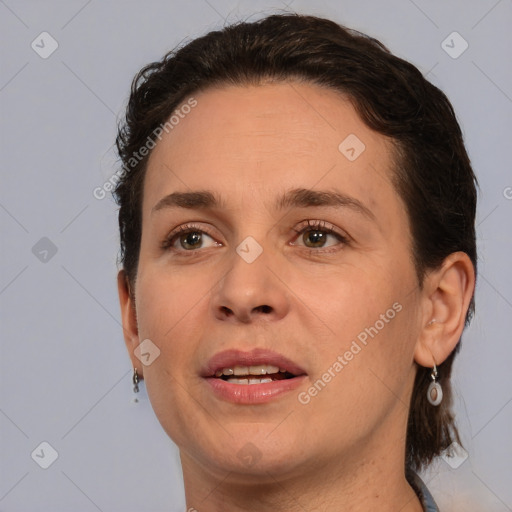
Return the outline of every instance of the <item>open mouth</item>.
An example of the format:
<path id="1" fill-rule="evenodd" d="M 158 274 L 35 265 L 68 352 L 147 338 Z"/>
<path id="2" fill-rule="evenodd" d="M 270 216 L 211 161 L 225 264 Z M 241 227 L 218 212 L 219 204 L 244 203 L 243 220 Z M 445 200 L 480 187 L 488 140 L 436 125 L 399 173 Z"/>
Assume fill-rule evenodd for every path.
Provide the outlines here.
<path id="1" fill-rule="evenodd" d="M 302 385 L 307 377 L 306 372 L 290 359 L 274 351 L 261 348 L 257 348 L 249 351 L 244 351 L 235 349 L 227 350 L 216 354 L 206 363 L 201 373 L 204 381 L 215 395 L 222 400 L 237 404 L 263 404 L 292 392 Z"/>
<path id="2" fill-rule="evenodd" d="M 234 384 L 244 385 L 261 384 L 294 378 L 296 375 L 284 369 L 277 366 L 269 365 L 263 364 L 265 365 L 243 366 L 236 365 L 236 366 L 223 368 L 216 371 L 213 377 Z"/>

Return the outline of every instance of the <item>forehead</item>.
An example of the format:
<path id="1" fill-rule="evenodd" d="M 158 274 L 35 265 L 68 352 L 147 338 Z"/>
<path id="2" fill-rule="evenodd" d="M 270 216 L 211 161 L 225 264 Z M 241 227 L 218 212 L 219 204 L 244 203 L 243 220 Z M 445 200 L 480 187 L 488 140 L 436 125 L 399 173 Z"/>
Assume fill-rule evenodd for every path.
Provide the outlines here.
<path id="1" fill-rule="evenodd" d="M 162 196 L 171 192 L 203 189 L 218 190 L 223 197 L 244 198 L 247 204 L 257 200 L 270 200 L 273 191 L 297 188 L 337 189 L 365 199 L 369 206 L 378 206 L 378 197 L 387 202 L 399 200 L 391 184 L 392 146 L 387 138 L 373 131 L 364 124 L 348 99 L 335 91 L 310 84 L 291 82 L 251 86 L 232 86 L 209 89 L 193 96 L 197 105 L 180 116 L 179 120 L 168 133 L 164 133 L 149 158 L 144 195 L 144 211 L 151 209 Z"/>

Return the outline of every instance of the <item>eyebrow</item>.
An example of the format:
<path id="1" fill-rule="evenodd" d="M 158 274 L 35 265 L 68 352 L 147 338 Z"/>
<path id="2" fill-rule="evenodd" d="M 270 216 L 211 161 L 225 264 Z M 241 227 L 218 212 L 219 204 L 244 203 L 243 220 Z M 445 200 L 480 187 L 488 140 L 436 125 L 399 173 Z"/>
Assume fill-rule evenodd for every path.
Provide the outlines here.
<path id="1" fill-rule="evenodd" d="M 277 202 L 278 209 L 284 209 L 294 207 L 319 207 L 323 206 L 330 207 L 346 207 L 369 218 L 375 222 L 376 218 L 372 211 L 359 200 L 351 196 L 334 191 L 317 191 L 309 189 L 293 189 L 284 194 Z"/>
<path id="2" fill-rule="evenodd" d="M 175 192 L 165 196 L 159 200 L 152 210 L 152 213 L 165 208 L 172 208 L 177 207 L 189 209 L 205 209 L 218 207 L 222 204 L 221 198 L 209 191 L 196 191 L 194 192 Z"/>
<path id="3" fill-rule="evenodd" d="M 283 210 L 291 208 L 326 207 L 345 207 L 363 215 L 374 222 L 376 218 L 373 212 L 359 200 L 351 196 L 333 191 L 318 191 L 300 188 L 290 190 L 277 199 L 276 203 L 276 209 Z M 192 192 L 174 192 L 161 198 L 152 209 L 152 213 L 167 208 L 204 209 L 212 209 L 221 207 L 223 202 L 218 195 L 210 191 L 196 191 Z"/>

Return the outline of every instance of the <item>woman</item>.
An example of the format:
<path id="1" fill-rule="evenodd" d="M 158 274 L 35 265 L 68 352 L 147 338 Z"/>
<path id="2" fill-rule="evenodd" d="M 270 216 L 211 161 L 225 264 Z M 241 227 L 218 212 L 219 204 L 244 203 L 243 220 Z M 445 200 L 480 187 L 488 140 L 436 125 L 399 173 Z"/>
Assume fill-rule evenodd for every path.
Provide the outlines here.
<path id="1" fill-rule="evenodd" d="M 451 411 L 450 372 L 463 330 L 472 312 L 476 265 L 475 230 L 476 182 L 453 111 L 444 94 L 424 79 L 414 66 L 390 54 L 379 42 L 324 19 L 285 14 L 231 26 L 195 40 L 143 69 L 134 81 L 126 115 L 116 140 L 123 165 L 115 195 L 119 205 L 122 268 L 118 280 L 125 340 L 133 364 L 135 390 L 143 377 L 158 421 L 180 449 L 187 508 L 200 511 L 305 510 L 418 512 L 438 510 L 417 472 L 458 438 Z"/>

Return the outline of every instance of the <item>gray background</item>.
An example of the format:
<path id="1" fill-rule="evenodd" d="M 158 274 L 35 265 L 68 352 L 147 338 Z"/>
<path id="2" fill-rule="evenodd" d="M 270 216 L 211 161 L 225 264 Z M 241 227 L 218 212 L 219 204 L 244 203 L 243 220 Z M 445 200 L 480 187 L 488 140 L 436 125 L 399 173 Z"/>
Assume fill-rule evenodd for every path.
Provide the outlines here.
<path id="1" fill-rule="evenodd" d="M 92 192 L 116 171 L 113 147 L 117 120 L 125 104 L 131 80 L 138 69 L 182 41 L 241 18 L 260 17 L 258 13 L 286 9 L 326 16 L 380 38 L 393 52 L 413 62 L 451 98 L 465 133 L 467 146 L 481 184 L 478 214 L 479 270 L 476 317 L 466 333 L 454 375 L 459 423 L 468 458 L 455 470 L 454 459 L 440 460 L 424 476 L 440 504 L 450 511 L 512 511 L 511 423 L 512 411 L 511 366 L 512 290 L 511 253 L 512 175 L 510 171 L 512 84 L 510 61 L 512 13 L 511 0 L 452 1 L 390 0 L 287 1 L 237 2 L 233 0 L 147 1 L 54 0 L 50 1 L 0 0 L 0 57 L 1 159 L 0 220 L 2 232 L 0 287 L 1 315 L 0 420 L 1 438 L 0 511 L 181 511 L 185 508 L 178 454 L 154 417 L 143 388 L 139 405 L 132 404 L 131 369 L 122 338 L 115 282 L 118 241 L 115 206 L 110 198 L 96 200 Z M 457 59 L 449 55 L 441 43 L 456 30 L 470 46 Z M 58 42 L 58 49 L 45 60 L 30 46 L 34 40 L 40 52 L 51 50 L 51 40 L 38 37 L 45 30 Z M 39 466 L 51 462 L 51 449 L 38 446 L 45 440 L 59 455 L 47 470 Z M 447 39 L 452 53 L 461 49 L 462 41 Z"/>

